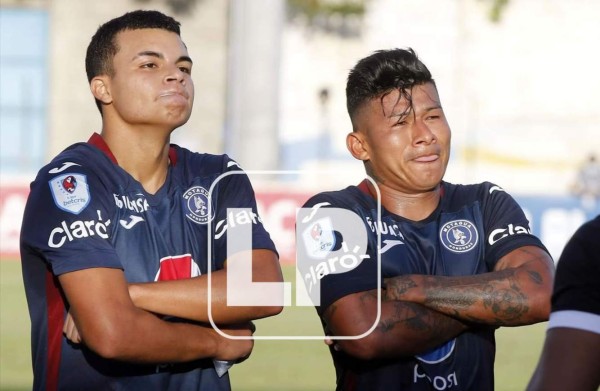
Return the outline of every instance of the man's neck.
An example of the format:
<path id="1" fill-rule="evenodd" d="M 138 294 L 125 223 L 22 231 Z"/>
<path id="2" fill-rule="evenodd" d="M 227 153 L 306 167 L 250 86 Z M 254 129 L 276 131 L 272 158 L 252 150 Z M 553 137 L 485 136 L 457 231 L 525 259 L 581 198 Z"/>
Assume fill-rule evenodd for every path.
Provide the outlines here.
<path id="1" fill-rule="evenodd" d="M 398 190 L 381 183 L 377 183 L 381 194 L 381 202 L 383 207 L 388 211 L 397 215 L 413 221 L 420 221 L 425 219 L 431 215 L 439 205 L 441 192 L 441 185 L 436 186 L 436 188 L 430 191 L 426 191 L 418 193 L 409 193 Z M 376 194 L 370 183 L 369 185 L 373 194 Z"/>
<path id="2" fill-rule="evenodd" d="M 124 128 L 117 130 L 103 128 L 101 135 L 120 166 L 139 182 L 147 192 L 153 194 L 160 189 L 166 180 L 169 163 L 169 148 L 170 140 L 168 132 L 162 132 L 155 129 L 130 129 Z"/>

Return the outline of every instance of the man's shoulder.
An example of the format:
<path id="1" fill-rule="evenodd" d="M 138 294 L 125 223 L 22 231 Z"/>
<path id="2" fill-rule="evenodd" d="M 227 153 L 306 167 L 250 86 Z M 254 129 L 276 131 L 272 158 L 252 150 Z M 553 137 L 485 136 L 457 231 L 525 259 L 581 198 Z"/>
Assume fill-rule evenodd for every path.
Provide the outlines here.
<path id="1" fill-rule="evenodd" d="M 213 154 L 209 153 L 195 152 L 175 144 L 171 144 L 177 155 L 177 164 L 186 169 L 207 174 L 221 173 L 226 171 L 241 170 L 241 169 L 238 163 L 226 154 Z"/>
<path id="2" fill-rule="evenodd" d="M 477 201 L 482 202 L 501 194 L 506 194 L 505 190 L 500 186 L 494 183 L 485 181 L 487 182 L 483 182 L 470 184 L 455 184 L 448 182 L 442 182 L 443 190 L 443 194 L 449 199 L 457 200 L 469 203 Z"/>
<path id="3" fill-rule="evenodd" d="M 485 194 L 490 194 L 496 191 L 504 191 L 501 187 L 494 183 L 486 181 L 478 183 L 464 184 L 459 184 L 443 181 L 442 185 L 446 193 L 451 192 L 457 192 L 461 194 L 476 194 L 480 195 Z"/>
<path id="4" fill-rule="evenodd" d="M 110 162 L 92 146 L 86 143 L 82 142 L 71 145 L 58 154 L 48 163 L 38 171 L 37 180 L 49 177 L 54 177 L 60 174 L 64 174 L 70 172 L 92 172 L 102 168 L 106 164 Z"/>
<path id="5" fill-rule="evenodd" d="M 313 206 L 320 205 L 330 207 L 336 207 L 352 209 L 358 206 L 368 204 L 369 198 L 356 186 L 350 186 L 339 190 L 319 192 L 308 199 L 304 206 Z"/>

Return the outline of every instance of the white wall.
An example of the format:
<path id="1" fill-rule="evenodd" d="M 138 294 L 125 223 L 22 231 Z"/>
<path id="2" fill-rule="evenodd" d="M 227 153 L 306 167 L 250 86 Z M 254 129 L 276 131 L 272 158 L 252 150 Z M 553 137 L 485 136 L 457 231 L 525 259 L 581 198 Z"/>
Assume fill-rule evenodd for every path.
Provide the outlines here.
<path id="1" fill-rule="evenodd" d="M 330 86 L 332 91 L 330 118 L 336 149 L 344 151 L 343 137 L 351 128 L 345 109 L 344 87 L 348 70 L 361 58 L 378 49 L 412 46 L 432 71 L 453 131 L 453 155 L 446 179 L 458 182 L 494 181 L 510 191 L 529 194 L 566 194 L 579 165 L 591 151 L 600 155 L 600 56 L 596 48 L 600 39 L 600 3 L 586 0 L 510 0 L 500 23 L 492 23 L 487 16 L 489 2 L 474 0 L 370 0 L 362 38 L 355 40 L 342 40 L 320 33 L 309 36 L 296 26 L 288 27 L 284 37 L 282 81 L 281 137 L 284 142 L 298 141 L 320 132 L 316 91 L 322 86 Z"/>

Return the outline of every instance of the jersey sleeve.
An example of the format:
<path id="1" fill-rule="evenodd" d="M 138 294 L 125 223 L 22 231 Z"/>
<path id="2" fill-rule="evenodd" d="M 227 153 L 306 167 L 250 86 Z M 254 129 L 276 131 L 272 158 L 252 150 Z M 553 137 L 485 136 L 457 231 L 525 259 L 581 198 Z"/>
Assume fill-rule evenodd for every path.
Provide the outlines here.
<path id="1" fill-rule="evenodd" d="M 498 186 L 491 183 L 485 182 L 483 188 L 485 192 L 483 199 L 483 210 L 484 226 L 486 237 L 485 261 L 488 265 L 489 270 L 493 270 L 499 259 L 510 252 L 520 247 L 527 246 L 536 246 L 541 248 L 547 252 L 547 250 L 539 238 L 532 234 L 529 222 L 522 209 L 514 199 L 514 198 Z"/>
<path id="2" fill-rule="evenodd" d="M 322 192 L 308 200 L 303 206 L 304 214 L 299 216 L 296 223 L 297 249 L 297 267 L 308 293 L 319 314 L 340 298 L 355 293 L 377 289 L 379 285 L 378 261 L 376 249 L 376 244 L 368 234 L 361 215 L 356 204 L 352 205 L 342 200 L 342 197 Z M 346 213 L 352 213 L 362 221 L 349 219 Z M 366 232 L 366 242 L 361 241 L 359 232 Z M 343 210 L 341 216 L 333 211 L 337 209 Z"/>
<path id="3" fill-rule="evenodd" d="M 213 221 L 213 229 L 215 241 L 215 257 L 217 264 L 217 269 L 221 267 L 223 262 L 227 259 L 227 242 L 228 238 L 227 231 L 234 227 L 250 225 L 251 229 L 251 249 L 267 249 L 277 253 L 275 246 L 268 233 L 258 212 L 254 190 L 247 175 L 236 162 L 225 156 L 224 172 L 218 180 L 217 189 L 218 193 L 215 217 Z"/>
<path id="4" fill-rule="evenodd" d="M 552 299 L 552 308 L 548 327 L 566 327 L 587 330 L 600 334 L 600 240 L 600 216 L 578 229 L 566 245 L 558 262 Z"/>
<path id="5" fill-rule="evenodd" d="M 26 250 L 39 254 L 51 267 L 55 275 L 88 268 L 100 267 L 123 268 L 110 241 L 112 228 L 110 200 L 112 196 L 91 169 L 82 162 L 66 161 L 58 160 L 43 168 L 31 186 L 22 224 L 21 241 Z"/>

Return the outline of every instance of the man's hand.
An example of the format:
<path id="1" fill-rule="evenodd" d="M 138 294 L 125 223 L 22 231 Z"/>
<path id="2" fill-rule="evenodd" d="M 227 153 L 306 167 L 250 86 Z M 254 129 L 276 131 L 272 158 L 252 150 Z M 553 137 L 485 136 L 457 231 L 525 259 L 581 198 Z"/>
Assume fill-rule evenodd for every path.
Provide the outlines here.
<path id="1" fill-rule="evenodd" d="M 81 343 L 81 337 L 70 312 L 68 312 L 64 322 L 63 332 L 66 338 L 73 343 L 77 344 Z"/>
<path id="2" fill-rule="evenodd" d="M 240 325 L 227 326 L 227 328 L 220 328 L 220 331 L 228 336 L 227 338 L 220 335 L 218 348 L 214 359 L 224 361 L 231 361 L 240 362 L 246 360 L 250 355 L 253 348 L 254 342 L 253 338 L 235 339 L 229 337 L 252 337 L 255 330 L 254 324 L 250 322 Z"/>

